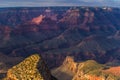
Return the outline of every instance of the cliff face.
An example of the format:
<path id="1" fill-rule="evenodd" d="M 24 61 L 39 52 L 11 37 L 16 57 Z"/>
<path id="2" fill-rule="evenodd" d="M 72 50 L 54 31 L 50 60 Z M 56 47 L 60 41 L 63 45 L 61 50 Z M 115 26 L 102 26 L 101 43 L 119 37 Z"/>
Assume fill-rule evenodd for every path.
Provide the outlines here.
<path id="1" fill-rule="evenodd" d="M 52 73 L 57 79 L 58 77 L 58 80 L 62 80 L 60 79 L 65 80 L 118 80 L 120 79 L 119 75 L 114 72 L 111 71 L 115 70 L 117 69 L 111 68 L 109 69 L 107 66 L 100 64 L 93 60 L 89 60 L 84 62 L 78 62 L 80 63 L 74 62 L 74 59 L 70 57 L 67 57 L 63 63 L 63 65 L 58 68 L 53 70 Z M 117 73 L 118 72 L 120 71 L 118 66 L 117 71 L 118 69 Z M 62 77 L 63 76 L 65 77 Z"/>
<path id="2" fill-rule="evenodd" d="M 77 63 L 75 62 L 74 61 L 73 57 L 68 56 L 67 58 L 66 56 L 66 58 L 62 65 L 58 68 L 53 70 L 52 73 L 52 74 L 60 80 L 71 80 L 73 76 L 74 75 L 75 75 L 77 68 Z M 64 77 L 63 78 L 63 76 L 64 76 Z"/>
<path id="3" fill-rule="evenodd" d="M 41 15 L 32 19 L 32 22 L 36 24 L 40 24 L 44 18 L 46 16 Z"/>
<path id="4" fill-rule="evenodd" d="M 46 66 L 44 62 L 41 57 L 37 54 L 35 54 L 27 58 L 23 61 L 17 65 L 8 70 L 7 75 L 8 76 L 4 79 L 2 80 L 54 80 L 51 75 L 50 72 Z"/>
<path id="5" fill-rule="evenodd" d="M 70 70 L 71 72 L 75 74 L 76 72 L 77 67 L 77 63 L 75 62 L 74 61 L 73 57 L 68 56 L 63 63 L 63 65 L 61 66 L 65 67 L 66 65 L 66 70 Z"/>

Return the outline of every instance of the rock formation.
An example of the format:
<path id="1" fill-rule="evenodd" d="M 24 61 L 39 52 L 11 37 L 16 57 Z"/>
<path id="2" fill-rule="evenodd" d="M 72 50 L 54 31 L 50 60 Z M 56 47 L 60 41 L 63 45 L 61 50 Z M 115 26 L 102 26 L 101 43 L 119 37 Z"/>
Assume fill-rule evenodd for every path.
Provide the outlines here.
<path id="1" fill-rule="evenodd" d="M 89 19 L 89 21 L 87 22 L 92 23 L 94 20 L 94 12 L 90 12 Z"/>
<path id="2" fill-rule="evenodd" d="M 27 58 L 23 61 L 17 65 L 8 70 L 7 75 L 8 76 L 4 79 L 2 80 L 54 80 L 50 73 L 50 71 L 49 71 L 41 57 L 37 54 L 35 54 Z"/>
<path id="3" fill-rule="evenodd" d="M 104 70 L 105 72 L 109 73 L 120 76 L 120 66 L 116 67 L 111 67 L 110 69 Z"/>
<path id="4" fill-rule="evenodd" d="M 77 65 L 77 64 L 78 63 L 74 62 L 74 58 L 69 56 L 68 55 L 63 63 L 63 66 L 66 66 L 66 71 L 68 69 L 69 70 L 73 73 L 76 73 Z"/>
<path id="5" fill-rule="evenodd" d="M 86 24 L 88 22 L 89 18 L 89 14 L 90 13 L 86 12 L 84 14 L 84 19 L 83 24 Z"/>
<path id="6" fill-rule="evenodd" d="M 90 11 L 86 11 L 84 14 L 84 19 L 83 24 L 85 25 L 87 23 L 92 23 L 94 20 L 94 12 Z"/>
<path id="7" fill-rule="evenodd" d="M 89 60 L 84 62 L 74 62 L 74 59 L 71 57 L 67 57 L 63 63 L 63 65 L 58 68 L 53 70 L 52 73 L 57 79 L 58 77 L 58 80 L 62 80 L 60 79 L 65 80 L 118 80 L 120 79 L 119 74 L 119 72 L 120 70 L 118 66 L 117 69 L 115 68 L 110 68 L 104 65 L 100 64 L 93 60 Z M 113 71 L 115 70 L 119 70 L 117 72 Z M 65 77 L 62 77 L 63 76 Z"/>
<path id="8" fill-rule="evenodd" d="M 78 24 L 78 20 L 80 16 L 79 9 L 71 9 L 67 11 L 66 11 L 65 15 L 63 17 L 60 21 L 61 22 L 65 22 L 71 25 L 77 25 Z"/>
<path id="9" fill-rule="evenodd" d="M 57 14 L 53 13 L 55 12 L 49 8 L 45 10 L 43 14 L 45 17 L 50 19 L 54 21 L 58 20 L 57 19 Z"/>
<path id="10" fill-rule="evenodd" d="M 32 22 L 38 25 L 40 24 L 45 17 L 46 16 L 41 15 L 32 19 Z"/>
<path id="11" fill-rule="evenodd" d="M 68 58 L 67 56 L 65 60 L 62 65 L 63 66 L 61 66 L 58 68 L 52 71 L 52 74 L 55 75 L 56 78 L 57 76 L 58 80 L 71 80 L 73 76 L 74 75 L 75 75 L 77 68 L 77 63 L 75 62 L 74 61 L 73 57 L 68 56 Z M 64 76 L 64 77 L 63 78 L 63 76 Z"/>

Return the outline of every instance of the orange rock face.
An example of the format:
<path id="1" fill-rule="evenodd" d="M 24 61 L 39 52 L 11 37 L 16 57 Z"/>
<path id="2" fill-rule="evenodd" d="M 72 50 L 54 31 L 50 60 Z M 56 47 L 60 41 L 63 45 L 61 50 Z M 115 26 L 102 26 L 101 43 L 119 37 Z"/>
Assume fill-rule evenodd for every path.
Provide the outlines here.
<path id="1" fill-rule="evenodd" d="M 87 79 L 92 80 L 105 80 L 103 78 L 91 75 L 86 75 L 83 77 L 79 77 L 79 76 L 74 78 L 73 80 L 83 80 Z"/>
<path id="2" fill-rule="evenodd" d="M 32 19 L 32 22 L 39 25 L 45 17 L 46 16 L 41 15 Z"/>
<path id="3" fill-rule="evenodd" d="M 109 69 L 105 70 L 104 71 L 108 73 L 110 73 L 114 75 L 119 76 L 120 74 L 120 66 L 118 67 L 113 67 Z"/>
<path id="4" fill-rule="evenodd" d="M 88 76 L 88 79 L 91 80 L 105 80 L 103 78 L 95 76 Z"/>

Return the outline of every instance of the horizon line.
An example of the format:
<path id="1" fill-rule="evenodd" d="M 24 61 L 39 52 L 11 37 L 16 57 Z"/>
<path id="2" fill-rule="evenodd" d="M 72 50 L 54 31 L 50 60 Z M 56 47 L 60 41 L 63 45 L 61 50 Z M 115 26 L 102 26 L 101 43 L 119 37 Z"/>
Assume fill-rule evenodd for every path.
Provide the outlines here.
<path id="1" fill-rule="evenodd" d="M 37 7 L 35 8 L 46 7 L 107 7 L 116 8 L 120 8 L 120 6 L 108 6 L 110 5 L 102 6 L 90 5 L 91 6 L 85 5 L 51 5 L 49 6 L 0 6 L 0 8 L 33 8 Z"/>

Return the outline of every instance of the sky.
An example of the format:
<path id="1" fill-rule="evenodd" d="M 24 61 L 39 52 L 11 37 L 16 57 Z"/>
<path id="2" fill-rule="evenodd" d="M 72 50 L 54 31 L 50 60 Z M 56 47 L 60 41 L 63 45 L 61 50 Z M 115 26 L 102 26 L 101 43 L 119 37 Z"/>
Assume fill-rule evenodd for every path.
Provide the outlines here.
<path id="1" fill-rule="evenodd" d="M 49 6 L 109 6 L 116 7 L 120 7 L 120 0 L 0 0 L 0 7 L 34 7 Z"/>

